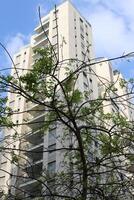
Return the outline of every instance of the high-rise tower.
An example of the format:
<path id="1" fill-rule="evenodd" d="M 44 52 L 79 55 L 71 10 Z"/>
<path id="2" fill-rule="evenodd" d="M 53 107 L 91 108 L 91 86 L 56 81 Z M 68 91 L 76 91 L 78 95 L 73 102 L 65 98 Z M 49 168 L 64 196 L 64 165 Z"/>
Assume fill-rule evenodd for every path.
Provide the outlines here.
<path id="1" fill-rule="evenodd" d="M 61 127 L 51 127 L 48 135 L 44 134 L 41 128 L 42 124 L 37 122 L 43 121 L 44 115 L 40 106 L 27 101 L 19 94 L 9 93 L 8 98 L 8 105 L 17 113 L 13 115 L 12 119 L 13 123 L 18 124 L 14 130 L 5 130 L 5 135 L 8 139 L 4 143 L 4 147 L 10 146 L 10 148 L 17 149 L 21 148 L 27 151 L 25 154 L 16 150 L 11 153 L 11 154 L 3 152 L 1 163 L 0 180 L 0 186 L 6 193 L 10 193 L 10 185 L 13 194 L 16 191 L 14 186 L 19 187 L 20 191 L 24 191 L 24 195 L 26 196 L 30 194 L 41 193 L 42 187 L 37 180 L 41 175 L 42 169 L 46 168 L 51 172 L 55 171 L 59 168 L 61 161 L 61 157 L 59 152 L 43 153 L 44 148 L 53 149 L 57 147 L 57 149 L 59 144 L 55 138 L 58 132 L 59 135 Z M 42 26 L 40 23 L 35 29 L 35 34 L 31 37 L 31 41 L 29 45 L 23 48 L 14 56 L 15 68 L 12 69 L 11 75 L 17 78 L 17 77 L 25 74 L 30 68 L 31 70 L 33 64 L 36 59 L 36 54 L 33 53 L 35 49 L 47 46 L 51 44 L 55 52 L 53 56 L 56 56 L 60 61 L 73 58 L 84 61 L 89 61 L 94 58 L 92 39 L 92 32 L 90 23 L 85 19 L 69 1 L 65 1 L 65 2 L 49 12 L 47 15 L 41 18 Z M 78 81 L 77 86 L 83 92 L 88 90 L 89 88 L 92 93 L 92 97 L 97 97 L 97 84 L 96 77 L 90 74 L 90 76 L 83 72 Z M 22 160 L 20 169 L 12 160 L 16 153 L 26 158 Z M 64 78 L 64 67 L 60 74 L 60 79 Z M 35 175 L 34 179 L 31 178 L 33 171 Z M 14 136 L 17 131 L 18 136 L 15 138 Z M 41 153 L 36 154 L 36 150 Z M 93 66 L 93 67 L 95 71 L 95 66 Z M 15 176 L 11 176 L 12 173 Z"/>

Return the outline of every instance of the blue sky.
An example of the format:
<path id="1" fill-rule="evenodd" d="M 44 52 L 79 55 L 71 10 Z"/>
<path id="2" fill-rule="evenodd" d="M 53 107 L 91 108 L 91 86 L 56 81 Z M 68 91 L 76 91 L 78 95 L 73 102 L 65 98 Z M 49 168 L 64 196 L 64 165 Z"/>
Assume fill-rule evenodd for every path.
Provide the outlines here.
<path id="1" fill-rule="evenodd" d="M 77 0 L 72 0 L 73 3 L 88 20 L 92 24 L 94 41 L 96 56 L 112 57 L 121 55 L 125 52 L 126 53 L 134 51 L 134 0 Z M 0 10 L 0 41 L 5 45 L 12 55 L 22 46 L 28 43 L 31 34 L 38 23 L 38 19 L 37 8 L 40 4 L 41 7 L 42 15 L 46 13 L 57 4 L 64 1 L 60 0 L 16 0 L 8 1 L 10 0 L 1 1 Z M 127 76 L 125 77 L 134 77 L 134 63 L 132 59 L 130 63 L 124 60 L 115 62 L 112 64 Z M 0 67 L 6 67 L 10 63 L 4 55 L 3 49 L 0 49 Z"/>

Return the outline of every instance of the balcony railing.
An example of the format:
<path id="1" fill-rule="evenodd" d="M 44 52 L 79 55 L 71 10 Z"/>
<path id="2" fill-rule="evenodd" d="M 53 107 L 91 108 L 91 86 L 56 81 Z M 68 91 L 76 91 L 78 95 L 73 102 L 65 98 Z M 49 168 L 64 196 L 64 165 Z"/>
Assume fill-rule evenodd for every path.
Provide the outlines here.
<path id="1" fill-rule="evenodd" d="M 39 130 L 34 129 L 26 133 L 25 134 L 24 138 L 30 143 L 35 143 L 36 140 L 36 144 L 41 143 L 43 142 L 43 138 L 44 132 L 42 130 L 38 129 Z"/>
<path id="2" fill-rule="evenodd" d="M 56 151 L 52 151 L 54 152 L 48 153 L 48 162 L 51 162 L 56 160 Z"/>
<path id="3" fill-rule="evenodd" d="M 34 117 L 32 118 L 27 120 L 27 126 L 31 128 L 32 129 L 36 130 L 37 132 L 37 130 L 42 128 L 44 123 L 44 121 L 45 113 L 44 113 L 36 117 Z"/>
<path id="4" fill-rule="evenodd" d="M 23 177 L 19 179 L 19 187 L 27 187 L 28 189 L 33 187 L 33 186 L 38 184 L 41 182 L 39 181 L 38 181 L 40 177 L 41 176 L 36 176 L 38 177 Z"/>
<path id="5" fill-rule="evenodd" d="M 41 36 L 43 35 L 44 37 L 44 31 L 42 31 L 39 33 L 34 35 L 33 38 L 36 40 Z M 46 27 L 45 30 L 46 33 L 48 33 L 49 27 Z"/>
<path id="6" fill-rule="evenodd" d="M 48 39 L 49 38 L 45 37 L 43 39 L 37 42 L 36 40 L 34 43 L 33 48 L 37 47 L 38 46 L 42 46 L 43 48 L 43 46 L 48 44 Z"/>
<path id="7" fill-rule="evenodd" d="M 42 110 L 36 109 L 34 110 L 29 112 L 29 116 L 31 116 L 28 118 L 32 118 L 31 119 L 39 117 L 44 114 L 44 111 Z"/>
<path id="8" fill-rule="evenodd" d="M 49 27 L 49 19 L 46 19 L 42 24 L 45 30 L 46 29 Z M 38 33 L 42 32 L 42 26 L 40 25 L 33 30 Z"/>
<path id="9" fill-rule="evenodd" d="M 41 143 L 37 144 L 30 144 L 32 143 L 26 144 L 25 149 L 26 150 L 30 151 L 35 150 L 43 146 L 44 145 L 43 140 Z"/>
<path id="10" fill-rule="evenodd" d="M 38 106 L 39 105 L 33 102 L 28 102 L 26 105 L 26 110 L 31 110 L 33 108 Z"/>
<path id="11" fill-rule="evenodd" d="M 30 161 L 27 161 L 24 165 L 24 169 L 27 168 L 34 167 L 38 165 L 42 165 L 43 163 L 43 158 L 37 161 L 35 161 L 31 159 L 28 160 Z"/>

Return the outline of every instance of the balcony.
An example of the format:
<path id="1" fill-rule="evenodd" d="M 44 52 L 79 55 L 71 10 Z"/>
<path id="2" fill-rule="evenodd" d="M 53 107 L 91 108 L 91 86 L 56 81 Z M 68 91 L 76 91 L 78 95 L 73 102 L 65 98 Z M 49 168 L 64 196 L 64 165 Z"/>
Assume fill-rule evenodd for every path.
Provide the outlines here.
<path id="1" fill-rule="evenodd" d="M 41 130 L 34 130 L 36 131 L 33 130 L 31 131 L 25 135 L 25 138 L 27 142 L 37 145 L 38 144 L 43 143 L 43 138 L 44 132 Z"/>
<path id="2" fill-rule="evenodd" d="M 42 146 L 43 148 L 44 143 L 43 142 L 39 144 L 36 144 L 30 143 L 25 146 L 25 148 L 26 150 L 32 152 L 30 151 L 34 151 L 39 150 Z"/>
<path id="3" fill-rule="evenodd" d="M 35 42 L 36 43 L 46 38 L 48 38 L 49 30 L 48 29 L 44 31 L 47 31 L 44 33 L 45 32 L 41 32 L 41 33 L 34 36 L 33 38 Z"/>
<path id="4" fill-rule="evenodd" d="M 25 110 L 26 109 L 28 111 L 34 109 L 39 106 L 39 105 L 33 102 L 27 102 Z"/>
<path id="5" fill-rule="evenodd" d="M 24 166 L 23 172 L 25 172 L 28 177 L 40 177 L 42 174 L 43 160 L 44 159 L 40 160 L 36 162 L 30 161 L 29 159 L 29 163 L 28 161 Z"/>
<path id="6" fill-rule="evenodd" d="M 55 148 L 56 150 L 56 144 L 53 144 L 48 146 L 48 150 L 50 150 L 48 153 L 48 161 L 49 163 L 55 161 L 56 159 L 56 153 Z M 52 150 L 52 151 L 51 152 L 51 150 Z M 53 150 L 54 150 L 54 151 L 53 152 Z"/>
<path id="7" fill-rule="evenodd" d="M 42 169 L 43 159 L 36 161 L 35 161 L 31 159 L 29 159 L 24 165 L 24 171 L 27 171 L 27 169 L 31 168 L 31 167 L 36 169 L 37 166 L 37 169 L 38 167 L 37 172 L 38 170 L 40 167 L 40 165 Z"/>
<path id="8" fill-rule="evenodd" d="M 40 184 L 41 186 L 40 180 L 39 182 L 37 178 L 35 179 L 34 177 L 33 179 L 28 177 L 23 177 L 25 178 L 21 178 L 19 185 L 19 187 L 27 190 L 28 191 L 33 190 L 33 188 L 37 189 L 35 188 L 39 186 Z M 40 178 L 39 176 L 38 178 Z"/>
<path id="9" fill-rule="evenodd" d="M 38 41 L 35 41 L 33 45 L 33 49 L 38 47 L 39 48 L 43 48 L 41 47 L 47 46 L 48 42 L 48 41 L 47 37 L 44 37 L 44 38 Z"/>
<path id="10" fill-rule="evenodd" d="M 56 143 L 56 137 L 57 139 L 56 134 L 56 127 L 49 129 L 48 138 L 48 145 L 51 145 Z"/>
<path id="11" fill-rule="evenodd" d="M 44 111 L 42 110 L 40 110 L 36 109 L 38 110 L 33 110 L 29 111 L 29 117 L 30 121 L 31 119 L 39 117 L 43 114 L 44 114 Z"/>
<path id="12" fill-rule="evenodd" d="M 27 184 L 27 189 L 29 186 L 29 189 L 34 187 L 34 183 L 36 186 L 37 182 L 39 184 L 41 184 L 40 181 L 38 181 L 42 175 L 42 168 L 43 164 L 43 160 L 43 159 L 36 162 L 31 162 L 31 160 L 29 160 L 29 162 L 25 164 L 24 168 L 22 172 L 22 178 L 20 178 L 19 183 L 20 187 L 25 187 Z"/>
<path id="13" fill-rule="evenodd" d="M 26 147 L 27 152 L 26 150 L 25 154 L 27 156 L 28 160 L 30 159 L 32 163 L 34 163 L 38 162 L 43 159 L 43 143 L 39 145 L 37 145 L 34 147 L 27 149 Z"/>
<path id="14" fill-rule="evenodd" d="M 38 103 L 29 102 L 26 104 L 26 108 L 25 108 L 29 114 L 30 112 L 32 116 L 33 115 L 37 113 L 35 112 L 39 112 L 43 111 L 41 112 L 45 111 L 45 106 L 37 104 Z"/>
<path id="15" fill-rule="evenodd" d="M 41 113 L 43 112 L 39 113 L 38 112 L 37 116 L 33 117 L 35 116 L 29 118 L 32 118 L 27 121 L 27 125 L 33 130 L 37 130 L 41 128 L 42 126 L 43 128 L 44 121 L 45 113 Z"/>
<path id="16" fill-rule="evenodd" d="M 42 24 L 45 30 L 46 29 L 49 27 L 49 18 L 47 19 L 45 19 L 43 23 L 42 21 Z M 34 29 L 35 32 L 40 33 L 42 32 L 42 28 L 40 24 L 39 26 Z"/>
<path id="17" fill-rule="evenodd" d="M 41 30 L 41 32 L 37 34 L 36 33 L 33 37 L 33 39 L 37 41 L 38 40 L 40 40 L 40 37 L 46 36 L 45 35 L 44 31 Z M 45 30 L 46 34 L 48 34 L 49 28 L 50 27 L 46 27 Z"/>

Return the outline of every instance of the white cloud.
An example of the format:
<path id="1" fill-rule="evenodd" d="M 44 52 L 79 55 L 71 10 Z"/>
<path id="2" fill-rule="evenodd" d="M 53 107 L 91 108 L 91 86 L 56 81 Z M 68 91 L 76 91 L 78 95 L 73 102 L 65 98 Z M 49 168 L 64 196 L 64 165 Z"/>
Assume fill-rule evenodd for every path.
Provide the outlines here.
<path id="1" fill-rule="evenodd" d="M 48 7 L 46 5 L 48 4 L 42 5 L 44 4 L 38 4 L 36 7 L 36 13 L 35 22 L 38 23 L 39 23 L 40 19 L 39 21 L 39 9 L 40 7 L 40 11 L 41 17 L 42 17 L 46 15 L 48 11 Z"/>
<path id="2" fill-rule="evenodd" d="M 48 8 L 41 4 L 40 3 L 37 7 L 37 12 L 39 7 L 40 7 L 40 10 L 41 16 L 47 15 L 45 14 L 48 12 Z"/>
<path id="3" fill-rule="evenodd" d="M 12 35 L 11 37 L 11 35 L 6 37 L 5 40 L 4 45 L 5 43 L 5 47 L 13 59 L 14 54 L 18 52 L 19 52 L 20 49 L 24 46 L 29 43 L 29 41 L 30 35 L 26 36 L 20 33 L 15 34 L 17 35 Z M 1 65 L 0 67 L 11 67 L 11 61 L 9 57 L 5 51 L 2 52 L 5 54 L 1 55 L 0 56 Z"/>
<path id="4" fill-rule="evenodd" d="M 97 56 L 116 56 L 121 55 L 124 51 L 127 52 L 134 51 L 133 39 L 134 35 L 134 0 L 128 0 L 130 1 L 122 0 L 79 0 L 79 5 L 80 5 L 79 9 L 92 25 L 93 31 L 93 35 L 96 51 Z M 77 7 L 77 2 L 76 0 L 72 0 L 76 5 Z"/>
<path id="5" fill-rule="evenodd" d="M 113 12 L 102 7 L 98 7 L 95 12 L 90 15 L 89 16 L 89 21 L 91 22 L 93 30 L 93 35 L 95 40 L 95 44 L 97 52 L 97 54 L 105 54 L 108 56 L 116 56 L 121 54 L 125 51 L 126 52 L 133 51 L 134 48 L 132 43 L 133 39 L 133 32 L 127 29 L 126 25 L 122 17 L 118 16 Z"/>
<path id="6" fill-rule="evenodd" d="M 119 1 L 115 0 L 111 0 L 107 1 L 106 0 L 102 0 L 105 6 L 106 5 L 107 5 L 109 9 L 113 9 L 114 12 L 115 10 L 118 14 L 130 19 L 132 19 L 134 16 L 134 1 L 132 0 L 127 1 L 125 0 L 117 0 Z"/>
<path id="7" fill-rule="evenodd" d="M 14 36 L 8 36 L 6 39 L 6 47 L 9 52 L 11 55 L 12 56 L 19 51 L 21 47 L 22 47 L 28 42 L 29 36 L 26 36 L 20 33 L 18 33 Z"/>
<path id="8" fill-rule="evenodd" d="M 95 51 L 96 56 L 98 57 L 102 56 L 107 57 L 114 57 L 122 55 L 123 53 L 134 52 L 134 47 L 133 43 L 134 37 L 134 0 L 78 0 L 72 0 L 72 1 L 89 22 L 91 23 L 93 31 L 93 36 Z M 133 77 L 134 75 L 134 70 L 133 68 L 134 64 L 134 60 L 131 58 L 129 63 L 126 63 L 126 59 L 118 60 L 114 61 L 113 64 L 114 67 L 117 68 L 123 72 L 127 78 L 129 77 Z"/>

